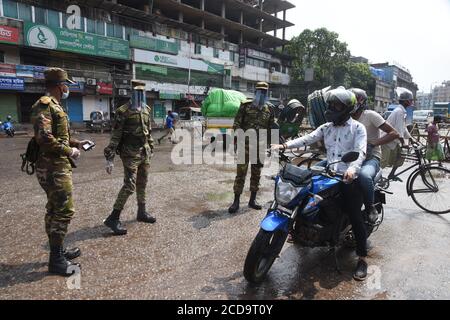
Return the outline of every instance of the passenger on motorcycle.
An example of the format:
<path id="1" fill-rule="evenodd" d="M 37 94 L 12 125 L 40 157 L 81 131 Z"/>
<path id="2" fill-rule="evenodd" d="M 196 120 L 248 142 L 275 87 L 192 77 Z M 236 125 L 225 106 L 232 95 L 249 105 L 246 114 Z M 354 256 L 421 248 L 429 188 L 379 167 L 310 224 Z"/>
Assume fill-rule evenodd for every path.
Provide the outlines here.
<path id="1" fill-rule="evenodd" d="M 380 170 L 381 152 L 381 145 L 384 145 L 399 138 L 399 133 L 376 112 L 371 110 L 367 110 L 368 104 L 367 105 L 368 97 L 365 91 L 357 88 L 349 89 L 355 94 L 357 101 L 356 105 L 351 115 L 353 119 L 361 123 L 365 126 L 367 133 L 367 138 L 368 142 L 366 159 L 362 165 L 358 178 L 358 182 L 362 191 L 366 214 L 369 223 L 374 224 L 378 221 L 378 212 L 374 205 L 374 179 Z M 381 137 L 380 129 L 387 134 Z"/>
<path id="2" fill-rule="evenodd" d="M 356 104 L 356 97 L 354 93 L 342 87 L 326 92 L 325 99 L 327 106 L 326 117 L 329 122 L 321 126 L 313 132 L 303 137 L 293 140 L 281 145 L 272 145 L 272 149 L 279 150 L 302 147 L 307 146 L 319 141 L 324 140 L 326 151 L 327 149 L 327 162 L 331 164 L 341 160 L 342 156 L 349 152 L 354 151 L 359 152 L 360 156 L 357 160 L 349 164 L 341 162 L 330 166 L 331 169 L 342 175 L 345 183 L 342 184 L 342 191 L 343 197 L 342 208 L 349 216 L 351 222 L 357 245 L 356 252 L 359 258 L 353 276 L 357 280 L 364 280 L 367 276 L 367 264 L 366 260 L 367 252 L 367 234 L 361 209 L 363 200 L 359 185 L 353 181 L 357 178 L 366 156 L 367 142 L 367 135 L 365 127 L 360 123 L 351 118 L 351 114 Z"/>

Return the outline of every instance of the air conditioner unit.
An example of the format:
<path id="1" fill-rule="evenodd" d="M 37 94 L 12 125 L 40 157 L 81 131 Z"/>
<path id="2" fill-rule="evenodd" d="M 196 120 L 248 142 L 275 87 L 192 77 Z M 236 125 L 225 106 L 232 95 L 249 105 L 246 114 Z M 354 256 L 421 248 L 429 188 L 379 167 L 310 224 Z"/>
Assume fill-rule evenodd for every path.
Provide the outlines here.
<path id="1" fill-rule="evenodd" d="M 125 89 L 119 89 L 118 92 L 120 96 L 126 96 L 127 94 L 127 90 Z"/>
<path id="2" fill-rule="evenodd" d="M 86 85 L 92 86 L 96 86 L 97 84 L 97 83 L 96 79 L 90 78 L 88 78 L 86 83 L 88 84 Z"/>

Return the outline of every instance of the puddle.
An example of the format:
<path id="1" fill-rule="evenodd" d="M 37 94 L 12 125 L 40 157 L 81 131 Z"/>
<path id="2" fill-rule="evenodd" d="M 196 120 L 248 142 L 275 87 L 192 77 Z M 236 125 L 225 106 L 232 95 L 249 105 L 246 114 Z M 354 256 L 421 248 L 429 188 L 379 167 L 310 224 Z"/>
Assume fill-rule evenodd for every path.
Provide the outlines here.
<path id="1" fill-rule="evenodd" d="M 207 201 L 217 202 L 222 201 L 231 201 L 234 199 L 234 195 L 233 192 L 227 192 L 223 193 L 207 193 L 206 196 Z"/>

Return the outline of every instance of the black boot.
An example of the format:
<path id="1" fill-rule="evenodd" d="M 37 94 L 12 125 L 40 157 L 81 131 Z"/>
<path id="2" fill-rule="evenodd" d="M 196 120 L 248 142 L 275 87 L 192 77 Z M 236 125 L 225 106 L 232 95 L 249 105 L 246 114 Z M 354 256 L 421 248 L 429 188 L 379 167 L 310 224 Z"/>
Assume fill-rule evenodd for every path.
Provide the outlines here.
<path id="1" fill-rule="evenodd" d="M 64 276 L 70 276 L 75 273 L 74 268 L 81 268 L 80 264 L 71 262 L 66 260 L 63 253 L 63 246 L 50 246 L 50 255 L 48 268 L 48 272 Z"/>
<path id="2" fill-rule="evenodd" d="M 137 217 L 137 221 L 147 223 L 152 223 L 152 224 L 156 222 L 156 218 L 152 217 L 149 213 L 146 212 L 145 203 L 141 204 L 138 204 L 138 210 Z"/>
<path id="3" fill-rule="evenodd" d="M 72 260 L 78 258 L 81 254 L 81 250 L 77 247 L 70 249 L 64 249 L 63 252 L 64 257 L 68 260 Z"/>
<path id="4" fill-rule="evenodd" d="M 235 196 L 233 204 L 229 207 L 228 211 L 230 214 L 234 214 L 235 213 L 239 210 L 240 198 L 240 194 L 235 194 Z"/>
<path id="5" fill-rule="evenodd" d="M 353 276 L 354 279 L 358 281 L 364 281 L 367 277 L 367 272 L 368 266 L 366 262 L 364 260 L 360 259 L 359 260 L 355 270 Z"/>
<path id="6" fill-rule="evenodd" d="M 124 227 L 123 228 L 119 219 L 121 211 L 119 210 L 114 209 L 111 214 L 108 218 L 104 220 L 104 225 L 108 227 L 112 230 L 115 235 L 123 235 L 127 234 L 127 230 Z"/>
<path id="7" fill-rule="evenodd" d="M 257 203 L 256 198 L 257 192 L 251 192 L 251 196 L 248 205 L 249 207 L 256 210 L 261 210 L 262 208 L 262 206 L 261 205 Z"/>

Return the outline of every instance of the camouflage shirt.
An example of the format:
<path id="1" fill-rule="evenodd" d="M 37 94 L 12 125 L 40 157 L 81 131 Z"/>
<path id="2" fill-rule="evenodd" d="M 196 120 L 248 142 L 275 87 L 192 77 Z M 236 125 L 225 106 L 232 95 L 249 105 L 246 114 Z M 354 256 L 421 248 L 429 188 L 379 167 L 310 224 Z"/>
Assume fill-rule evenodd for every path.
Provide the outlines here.
<path id="1" fill-rule="evenodd" d="M 125 157 L 129 156 L 133 157 L 140 153 L 144 149 L 148 157 L 152 151 L 154 143 L 151 134 L 151 109 L 148 105 L 140 111 L 130 109 L 128 103 L 119 107 L 116 111 L 116 115 L 114 121 L 112 135 L 110 143 L 105 150 L 105 154 L 106 158 L 111 158 L 116 150 L 121 156 Z"/>
<path id="2" fill-rule="evenodd" d="M 266 103 L 260 110 L 260 108 L 252 106 L 252 102 L 249 101 L 242 104 L 235 118 L 233 128 L 234 130 L 239 129 L 246 131 L 250 129 L 257 129 L 255 130 L 263 129 L 270 130 L 274 123 L 274 114 L 270 108 Z"/>
<path id="3" fill-rule="evenodd" d="M 34 136 L 39 146 L 40 154 L 45 154 L 53 158 L 65 158 L 71 155 L 72 150 L 71 147 L 77 147 L 79 142 L 75 139 L 71 139 L 68 117 L 65 111 L 54 97 L 43 96 L 32 106 L 31 115 L 31 121 L 34 131 Z"/>

